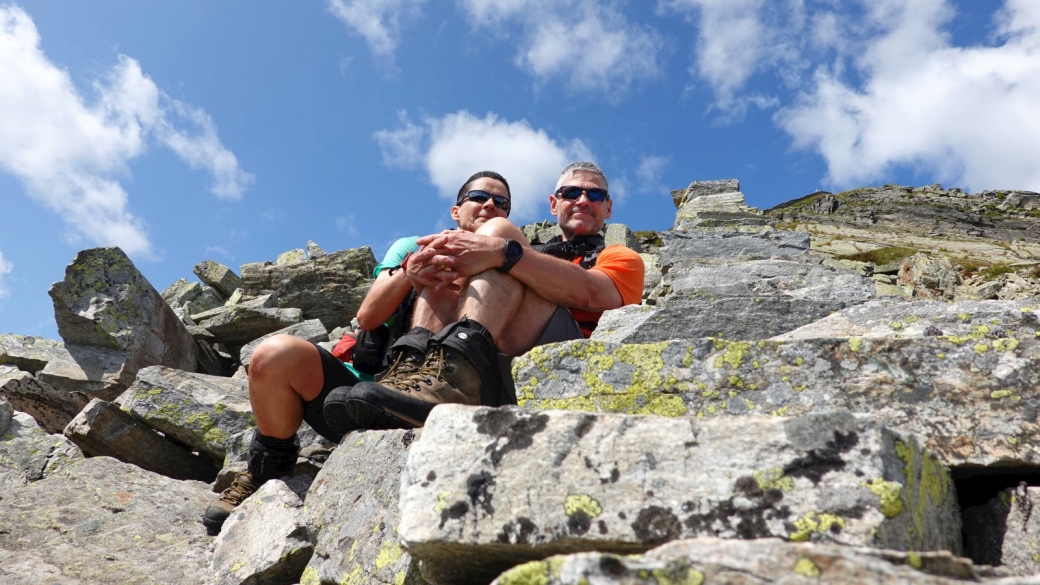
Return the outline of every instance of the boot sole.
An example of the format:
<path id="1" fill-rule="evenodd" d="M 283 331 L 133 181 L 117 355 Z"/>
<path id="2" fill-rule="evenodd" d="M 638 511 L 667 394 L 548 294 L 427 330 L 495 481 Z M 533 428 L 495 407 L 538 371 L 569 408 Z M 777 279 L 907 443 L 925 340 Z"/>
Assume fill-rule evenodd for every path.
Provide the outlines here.
<path id="1" fill-rule="evenodd" d="M 354 425 L 361 428 L 378 429 L 416 428 L 422 426 L 435 404 L 409 398 L 401 394 L 386 389 L 376 383 L 363 383 L 354 386 L 346 396 L 345 407 Z"/>
<path id="2" fill-rule="evenodd" d="M 327 396 L 322 408 L 322 414 L 330 430 L 341 437 L 358 428 L 354 422 L 346 406 L 347 400 L 347 396 L 352 388 L 348 386 L 344 386 L 333 389 Z"/>

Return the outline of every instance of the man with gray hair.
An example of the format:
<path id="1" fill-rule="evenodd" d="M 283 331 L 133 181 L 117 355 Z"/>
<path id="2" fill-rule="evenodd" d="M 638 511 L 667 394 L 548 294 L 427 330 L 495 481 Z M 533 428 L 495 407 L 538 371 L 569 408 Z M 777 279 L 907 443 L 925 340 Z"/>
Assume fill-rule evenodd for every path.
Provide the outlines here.
<path id="1" fill-rule="evenodd" d="M 645 268 L 638 254 L 622 245 L 605 246 L 601 231 L 613 212 L 606 176 L 593 162 L 577 162 L 565 168 L 549 201 L 551 213 L 556 216 L 563 235 L 533 248 L 517 226 L 504 217 L 490 219 L 474 232 L 455 230 L 417 239 L 421 248 L 410 260 L 423 264 L 417 275 L 422 280 L 423 292 L 435 306 L 438 291 L 452 290 L 455 304 L 440 312 L 443 322 L 430 325 L 425 336 L 403 335 L 392 348 L 391 367 L 380 379 L 334 390 L 325 404 L 325 416 L 329 424 L 344 432 L 358 428 L 393 428 L 422 426 L 434 405 L 444 403 L 486 404 L 503 391 L 499 353 L 512 357 L 522 354 L 536 345 L 590 336 L 603 311 L 641 302 Z M 440 331 L 431 337 L 428 331 Z"/>

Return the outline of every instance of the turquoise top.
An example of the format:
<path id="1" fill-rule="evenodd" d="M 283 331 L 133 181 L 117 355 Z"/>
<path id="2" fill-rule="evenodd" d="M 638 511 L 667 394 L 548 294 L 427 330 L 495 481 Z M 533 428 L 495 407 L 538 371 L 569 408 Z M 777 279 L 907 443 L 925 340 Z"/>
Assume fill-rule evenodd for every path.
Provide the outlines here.
<path id="1" fill-rule="evenodd" d="M 416 242 L 419 236 L 413 236 L 399 239 L 390 247 L 383 259 L 383 261 L 376 266 L 373 273 L 374 278 L 378 276 L 382 270 L 399 266 L 408 253 L 417 251 L 419 247 Z M 362 381 L 374 381 L 374 376 L 362 373 L 355 369 L 351 363 L 344 362 L 344 366 L 356 377 Z"/>

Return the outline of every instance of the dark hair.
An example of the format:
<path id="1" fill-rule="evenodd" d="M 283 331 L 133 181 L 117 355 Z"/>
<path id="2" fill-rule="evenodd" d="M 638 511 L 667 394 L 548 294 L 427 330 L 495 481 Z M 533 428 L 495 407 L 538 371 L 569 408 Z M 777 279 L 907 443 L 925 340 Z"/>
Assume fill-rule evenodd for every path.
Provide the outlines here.
<path id="1" fill-rule="evenodd" d="M 494 171 L 487 170 L 478 172 L 469 177 L 458 192 L 456 205 L 460 205 L 462 197 L 467 193 L 472 183 L 481 178 L 490 178 L 500 182 L 506 187 L 507 195 L 511 199 L 511 194 L 509 185 L 505 178 L 500 174 Z"/>

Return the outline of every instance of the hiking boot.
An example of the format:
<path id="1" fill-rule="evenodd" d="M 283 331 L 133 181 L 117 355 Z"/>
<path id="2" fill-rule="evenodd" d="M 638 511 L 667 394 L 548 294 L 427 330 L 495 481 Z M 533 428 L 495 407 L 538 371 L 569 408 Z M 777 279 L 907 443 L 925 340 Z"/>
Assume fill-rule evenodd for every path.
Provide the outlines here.
<path id="1" fill-rule="evenodd" d="M 237 472 L 231 485 L 222 492 L 220 496 L 211 502 L 204 513 L 202 521 L 206 528 L 212 533 L 218 533 L 225 521 L 234 509 L 257 490 L 259 486 L 254 483 L 252 475 L 247 471 Z"/>
<path id="2" fill-rule="evenodd" d="M 433 333 L 421 327 L 416 327 L 403 336 L 388 350 L 393 357 L 391 365 L 378 379 L 382 380 L 391 377 L 407 377 L 417 372 L 424 362 L 428 341 Z M 323 404 L 323 414 L 328 425 L 332 431 L 342 436 L 358 427 L 350 413 L 347 404 L 352 387 L 344 386 L 331 390 Z M 379 425 L 362 427 L 379 429 L 400 427 L 392 418 L 384 421 L 392 426 Z"/>
<path id="3" fill-rule="evenodd" d="M 430 340 L 430 347 L 421 366 L 415 371 L 389 373 L 378 382 L 357 383 L 346 395 L 345 406 L 354 424 L 359 428 L 379 429 L 419 427 L 423 425 L 433 407 L 441 403 L 480 404 L 485 378 L 498 373 L 488 369 L 492 365 L 497 367 L 493 341 L 485 329 L 474 321 L 464 320 L 450 326 Z"/>

